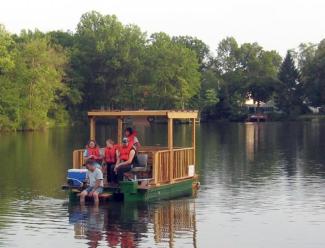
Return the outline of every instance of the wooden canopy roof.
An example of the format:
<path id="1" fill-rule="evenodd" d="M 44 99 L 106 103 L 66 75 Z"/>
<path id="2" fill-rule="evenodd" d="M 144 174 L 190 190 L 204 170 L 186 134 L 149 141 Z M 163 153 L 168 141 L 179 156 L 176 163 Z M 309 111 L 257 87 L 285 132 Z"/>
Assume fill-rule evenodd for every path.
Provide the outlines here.
<path id="1" fill-rule="evenodd" d="M 164 110 L 141 110 L 119 111 L 115 111 L 97 110 L 93 110 L 88 112 L 88 117 L 108 118 L 133 117 L 141 117 L 156 116 L 165 117 L 171 119 L 195 119 L 199 116 L 197 111 L 186 111 Z"/>

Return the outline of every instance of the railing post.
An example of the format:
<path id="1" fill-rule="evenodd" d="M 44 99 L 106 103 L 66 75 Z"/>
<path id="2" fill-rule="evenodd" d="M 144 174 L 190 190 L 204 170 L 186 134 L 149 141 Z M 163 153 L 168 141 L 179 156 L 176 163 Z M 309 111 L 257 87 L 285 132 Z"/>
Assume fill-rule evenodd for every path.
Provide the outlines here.
<path id="1" fill-rule="evenodd" d="M 154 155 L 153 160 L 154 158 L 153 163 L 153 173 L 154 183 L 157 187 L 160 183 L 159 182 L 159 174 L 158 174 L 159 172 L 158 168 L 159 162 L 159 152 L 155 152 Z"/>
<path id="2" fill-rule="evenodd" d="M 90 140 L 95 140 L 95 134 L 96 130 L 95 132 L 96 128 L 95 117 L 91 117 L 90 120 Z"/>
<path id="3" fill-rule="evenodd" d="M 77 165 L 77 152 L 75 151 L 73 151 L 73 169 L 76 169 L 77 168 L 76 163 Z"/>
<path id="4" fill-rule="evenodd" d="M 83 162 L 84 164 L 84 159 L 83 154 L 84 150 L 80 149 L 76 150 L 74 150 L 73 153 L 73 169 L 78 169 L 82 168 Z"/>
<path id="5" fill-rule="evenodd" d="M 122 133 L 123 125 L 123 121 L 121 117 L 118 118 L 118 123 L 117 127 L 118 125 L 117 139 L 117 143 L 120 144 L 122 143 Z"/>
<path id="6" fill-rule="evenodd" d="M 168 120 L 168 149 L 170 154 L 169 159 L 169 181 L 172 182 L 173 182 L 173 167 L 174 169 L 173 160 L 173 120 L 174 119 L 170 118 Z"/>
<path id="7" fill-rule="evenodd" d="M 196 132 L 195 128 L 196 130 L 195 118 L 193 118 L 192 121 L 192 139 L 193 155 L 193 163 L 195 167 L 195 161 L 196 157 L 195 159 L 196 151 Z"/>

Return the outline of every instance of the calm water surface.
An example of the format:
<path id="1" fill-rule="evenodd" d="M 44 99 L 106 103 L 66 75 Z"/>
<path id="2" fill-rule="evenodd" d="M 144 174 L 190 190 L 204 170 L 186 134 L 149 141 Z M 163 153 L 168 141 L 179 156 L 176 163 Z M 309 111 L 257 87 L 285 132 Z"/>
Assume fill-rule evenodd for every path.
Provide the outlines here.
<path id="1" fill-rule="evenodd" d="M 2 160 L 0 178 L 0 247 L 325 247 L 325 121 L 306 122 L 250 124 L 225 123 L 221 124 L 202 124 L 197 127 L 197 157 L 201 184 L 201 188 L 196 197 L 144 204 L 133 204 L 113 203 L 97 208 L 90 206 L 82 207 L 68 205 L 66 193 L 60 191 L 60 186 L 65 180 L 65 174 L 71 163 L 71 150 L 83 147 L 88 135 L 86 128 L 58 129 L 42 132 L 33 132 L 9 134 L 0 134 L 0 156 Z M 139 137 L 144 145 L 166 144 L 166 126 L 158 125 L 151 128 L 147 127 L 138 128 Z M 186 125 L 176 126 L 176 145 L 189 145 L 190 129 Z M 115 130 L 99 126 L 97 139 L 103 144 L 105 137 L 113 136 Z"/>

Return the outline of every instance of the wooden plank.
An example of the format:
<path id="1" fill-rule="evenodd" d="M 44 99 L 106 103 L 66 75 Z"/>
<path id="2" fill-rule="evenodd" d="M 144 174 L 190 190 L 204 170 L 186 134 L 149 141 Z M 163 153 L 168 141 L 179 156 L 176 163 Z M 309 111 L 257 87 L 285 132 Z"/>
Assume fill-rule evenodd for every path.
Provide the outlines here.
<path id="1" fill-rule="evenodd" d="M 118 125 L 117 123 L 118 128 L 117 133 L 118 134 L 117 137 L 118 140 L 117 143 L 120 144 L 122 143 L 123 127 L 123 120 L 120 116 L 118 119 Z"/>
<path id="2" fill-rule="evenodd" d="M 96 132 L 96 126 L 95 119 L 96 118 L 92 117 L 90 119 L 90 140 L 95 140 Z"/>
<path id="3" fill-rule="evenodd" d="M 179 181 L 193 178 L 195 176 L 184 176 L 174 179 L 174 183 L 175 182 Z"/>

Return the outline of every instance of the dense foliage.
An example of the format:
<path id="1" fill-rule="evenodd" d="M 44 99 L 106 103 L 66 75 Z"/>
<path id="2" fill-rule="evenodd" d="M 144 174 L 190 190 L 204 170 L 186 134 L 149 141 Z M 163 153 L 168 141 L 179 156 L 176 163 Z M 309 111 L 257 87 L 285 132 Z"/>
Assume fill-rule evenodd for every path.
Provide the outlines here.
<path id="1" fill-rule="evenodd" d="M 264 50 L 258 43 L 245 43 L 240 45 L 233 37 L 227 37 L 219 43 L 214 57 L 208 46 L 198 38 L 187 36 L 172 37 L 165 33 L 155 33 L 149 36 L 136 25 L 123 25 L 116 16 L 104 15 L 94 11 L 83 14 L 75 32 L 54 31 L 46 33 L 38 31 L 23 31 L 18 35 L 11 35 L 0 25 L 0 130 L 40 129 L 82 119 L 85 110 L 97 108 L 118 109 L 185 109 L 192 108 L 199 109 L 204 117 L 209 119 L 230 118 L 243 114 L 243 104 L 248 97 L 254 99 L 258 105 L 273 98 L 280 111 L 287 116 L 300 115 L 307 106 L 325 106 L 325 39 L 318 44 L 301 44 L 297 51 L 289 51 L 283 62 L 281 56 L 275 51 Z"/>

